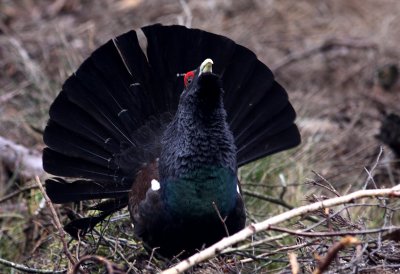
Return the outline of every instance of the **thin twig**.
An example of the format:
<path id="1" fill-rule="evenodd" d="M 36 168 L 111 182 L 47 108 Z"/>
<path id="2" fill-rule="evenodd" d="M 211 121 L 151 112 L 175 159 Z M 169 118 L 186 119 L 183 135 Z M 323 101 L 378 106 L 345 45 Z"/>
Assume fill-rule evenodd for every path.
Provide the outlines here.
<path id="1" fill-rule="evenodd" d="M 66 269 L 62 270 L 54 271 L 56 270 L 50 270 L 33 268 L 23 265 L 0 258 L 0 264 L 10 267 L 14 269 L 22 271 L 28 273 L 38 273 L 43 274 L 52 273 L 57 274 L 66 273 L 67 271 Z"/>
<path id="2" fill-rule="evenodd" d="M 147 267 L 150 267 L 150 265 L 154 257 L 156 250 L 160 248 L 158 247 L 154 247 L 156 248 L 152 248 L 152 249 L 149 260 L 148 261 Z"/>
<path id="3" fill-rule="evenodd" d="M 315 184 L 321 187 L 326 189 L 334 194 L 338 197 L 340 197 L 341 196 L 332 185 L 330 182 L 321 175 L 315 171 L 314 170 L 310 171 L 315 174 L 317 176 L 329 186 L 326 186 L 316 181 L 307 182 L 310 183 Z"/>
<path id="4" fill-rule="evenodd" d="M 215 202 L 212 202 L 212 204 L 220 220 L 223 225 L 225 230 L 226 236 L 229 236 L 229 232 L 225 222 L 226 221 L 226 217 L 224 218 L 222 217 L 218 208 Z"/>
<path id="5" fill-rule="evenodd" d="M 291 205 L 285 202 L 284 200 L 273 197 L 272 196 L 264 195 L 257 193 L 245 189 L 241 191 L 243 192 L 242 193 L 249 196 L 263 200 L 276 204 L 280 205 L 288 209 L 292 209 L 295 208 Z"/>
<path id="6" fill-rule="evenodd" d="M 338 236 L 355 235 L 360 235 L 369 234 L 380 233 L 388 231 L 392 231 L 400 229 L 400 227 L 393 226 L 389 227 L 385 227 L 373 229 L 356 231 L 338 231 L 330 232 L 332 231 L 326 232 L 305 232 L 300 230 L 296 231 L 285 228 L 277 227 L 272 225 L 267 229 L 276 231 L 283 232 L 294 235 L 308 237 L 334 237 Z"/>
<path id="7" fill-rule="evenodd" d="M 263 200 L 276 204 L 280 205 L 288 209 L 292 209 L 295 207 L 287 203 L 282 199 L 283 197 L 282 195 L 281 198 L 274 198 L 274 197 L 254 192 L 244 189 L 242 189 L 242 194 L 246 195 Z M 311 216 L 307 216 L 306 219 L 312 222 L 317 222 L 318 220 Z M 280 194 L 284 194 L 283 192 Z"/>
<path id="8" fill-rule="evenodd" d="M 72 255 L 69 250 L 67 245 L 66 238 L 65 240 L 66 233 L 63 228 L 57 214 L 55 209 L 51 201 L 47 195 L 38 176 L 35 177 L 35 178 L 41 192 L 50 210 L 51 214 L 54 224 L 58 230 L 60 239 L 63 245 L 64 252 L 68 259 L 71 265 L 75 265 L 77 261 L 76 260 Z"/>
<path id="9" fill-rule="evenodd" d="M 370 171 L 365 167 L 364 168 L 368 175 L 368 177 L 364 185 L 363 189 L 366 189 L 369 183 L 369 181 L 372 181 L 374 185 L 374 188 L 377 188 L 377 186 L 374 181 L 373 176 L 374 171 L 378 165 L 380 161 L 381 156 L 383 152 L 383 148 L 384 147 L 380 146 L 380 150 L 375 162 Z"/>
<path id="10" fill-rule="evenodd" d="M 38 188 L 38 186 L 36 185 L 29 185 L 31 186 L 26 186 L 5 196 L 0 199 L 0 203 L 2 203 L 14 197 L 15 196 L 16 196 L 23 192 L 36 188 Z"/>
<path id="11" fill-rule="evenodd" d="M 316 181 L 311 181 L 312 184 L 316 184 L 321 187 L 326 189 L 330 192 L 331 192 L 338 197 L 342 196 L 339 193 L 328 180 L 321 175 L 315 171 L 312 171 L 312 173 L 313 173 L 317 176 L 324 182 L 329 186 L 326 186 Z M 346 209 L 347 216 L 350 221 L 351 221 L 351 216 L 348 210 Z M 328 218 L 327 220 L 329 220 Z"/>
<path id="12" fill-rule="evenodd" d="M 72 274 L 76 274 L 81 272 L 81 268 L 82 264 L 88 261 L 94 261 L 98 263 L 103 264 L 106 268 L 108 274 L 120 274 L 127 273 L 124 271 L 118 266 L 112 262 L 103 257 L 99 256 L 92 255 L 88 255 L 88 256 L 83 257 L 74 267 Z"/>
<path id="13" fill-rule="evenodd" d="M 256 256 L 254 257 L 256 258 L 247 258 L 240 260 L 240 263 L 248 263 L 254 261 L 255 259 L 259 259 L 280 253 L 284 251 L 288 251 L 302 248 L 306 246 L 314 244 L 313 243 L 313 241 L 309 242 L 305 242 L 298 244 L 290 246 L 286 246 L 272 251 L 260 254 Z M 287 233 L 286 235 L 288 235 Z"/>
<path id="14" fill-rule="evenodd" d="M 114 248 L 115 252 L 117 253 L 119 257 L 123 259 L 128 266 L 129 264 L 130 269 L 134 269 L 134 265 L 125 257 L 122 251 L 117 248 L 121 248 L 121 247 L 119 239 L 113 240 L 112 240 L 104 235 L 104 234 L 100 232 L 95 229 L 92 230 L 99 236 L 99 240 L 98 244 L 100 244 L 100 240 L 102 239 L 110 248 Z M 114 243 L 114 246 L 111 244 Z M 108 222 L 107 225 L 109 224 Z"/>
<path id="15" fill-rule="evenodd" d="M 129 245 L 128 240 L 122 238 L 118 238 L 112 239 L 111 238 L 106 236 L 101 232 L 96 229 L 92 229 L 93 234 L 91 235 L 94 237 L 98 236 L 98 239 L 95 250 L 99 249 L 98 248 L 101 244 L 105 246 L 107 246 L 114 249 L 117 255 L 123 260 L 124 260 L 127 265 L 129 265 L 129 269 L 126 271 L 128 272 L 132 269 L 136 271 L 137 270 L 132 262 L 128 262 L 130 261 L 125 257 L 123 253 L 119 248 L 122 248 L 121 244 L 123 243 L 126 247 L 133 249 L 134 247 L 131 245 Z M 81 244 L 81 240 L 78 233 L 79 244 L 80 242 Z M 107 222 L 107 225 L 109 225 L 109 222 Z M 105 230 L 106 228 L 102 229 Z M 127 242 L 122 242 L 125 241 Z"/>

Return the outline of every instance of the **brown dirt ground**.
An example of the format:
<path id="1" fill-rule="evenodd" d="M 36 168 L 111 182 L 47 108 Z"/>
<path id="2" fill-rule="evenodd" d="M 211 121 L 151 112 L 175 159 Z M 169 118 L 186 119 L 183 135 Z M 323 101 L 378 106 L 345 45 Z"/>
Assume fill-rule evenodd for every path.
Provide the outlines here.
<path id="1" fill-rule="evenodd" d="M 387 64 L 399 65 L 400 41 L 400 0 L 341 0 L 331 1 L 309 0 L 288 1 L 260 0 L 208 0 L 200 1 L 136 0 L 96 1 L 74 0 L 13 0 L 0 0 L 0 135 L 32 148 L 42 149 L 41 132 L 46 124 L 48 108 L 64 81 L 93 50 L 111 38 L 126 31 L 157 22 L 165 24 L 184 24 L 224 35 L 251 49 L 274 71 L 277 78 L 287 90 L 298 115 L 298 122 L 302 135 L 303 141 L 300 147 L 287 154 L 269 169 L 279 168 L 283 165 L 293 170 L 284 170 L 287 181 L 300 184 L 319 178 L 311 171 L 316 171 L 343 194 L 363 187 L 367 177 L 364 167 L 370 168 L 376 161 L 381 143 L 375 138 L 385 113 L 400 112 L 400 83 L 395 84 L 389 91 L 384 91 L 378 83 L 377 70 Z M 390 150 L 384 146 L 384 152 L 375 171 L 376 184 L 380 187 L 398 184 L 397 170 L 393 166 L 393 156 Z M 292 189 L 286 194 L 287 200 L 293 204 L 305 203 L 304 197 L 317 193 L 328 194 L 303 184 L 302 187 Z M 24 255 L 14 259 L 28 261 L 32 264 L 41 266 L 35 253 L 38 246 L 31 247 L 30 252 L 22 251 Z M 38 222 L 32 229 L 42 229 L 50 224 Z M 0 195 L 7 193 L 12 186 L 0 187 Z M 223 266 L 214 266 L 219 271 L 226 271 Z M 393 223 L 399 219 L 394 212 Z M 374 216 L 362 216 L 373 220 Z M 47 239 L 41 239 L 41 245 Z"/>

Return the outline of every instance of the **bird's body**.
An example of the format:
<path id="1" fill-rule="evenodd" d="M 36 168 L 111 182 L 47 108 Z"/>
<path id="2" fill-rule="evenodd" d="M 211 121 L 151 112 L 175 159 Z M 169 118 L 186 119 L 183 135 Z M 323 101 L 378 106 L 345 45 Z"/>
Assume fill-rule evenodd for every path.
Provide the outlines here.
<path id="1" fill-rule="evenodd" d="M 222 237 L 236 232 L 244 226 L 245 216 L 244 207 L 238 189 L 236 154 L 236 149 L 233 136 L 226 121 L 226 113 L 223 106 L 222 89 L 218 76 L 211 73 L 200 75 L 200 80 L 191 82 L 194 87 L 187 86 L 181 97 L 176 115 L 165 131 L 161 140 L 162 148 L 158 166 L 160 185 L 160 189 L 153 190 L 149 188 L 148 196 L 135 208 L 129 207 L 135 224 L 135 233 L 151 246 L 160 246 L 164 254 L 173 255 L 185 250 L 190 254 L 204 245 L 209 245 Z M 154 214 L 155 207 L 160 214 Z"/>
<path id="2" fill-rule="evenodd" d="M 61 92 L 50 109 L 50 119 L 43 138 L 48 146 L 44 151 L 44 169 L 53 175 L 81 178 L 70 183 L 61 178 L 49 179 L 46 183 L 47 193 L 54 202 L 61 203 L 94 199 L 108 199 L 93 208 L 102 212 L 98 217 L 77 220 L 67 226 L 67 230 L 73 233 L 91 228 L 106 216 L 127 205 L 134 225 L 135 234 L 151 248 L 159 247 L 158 252 L 167 256 L 174 256 L 184 251 L 189 254 L 243 228 L 245 224 L 245 213 L 237 176 L 238 166 L 275 152 L 295 146 L 300 140 L 297 128 L 294 124 L 295 113 L 288 100 L 284 89 L 275 82 L 269 69 L 258 60 L 253 53 L 224 37 L 202 31 L 176 26 L 153 25 L 142 29 L 148 42 L 146 56 L 141 50 L 134 31 L 124 34 L 109 42 L 97 50 L 85 61 L 77 72 L 66 81 Z M 176 75 L 189 70 L 183 79 Z M 212 72 L 213 59 L 215 63 L 215 73 Z"/>

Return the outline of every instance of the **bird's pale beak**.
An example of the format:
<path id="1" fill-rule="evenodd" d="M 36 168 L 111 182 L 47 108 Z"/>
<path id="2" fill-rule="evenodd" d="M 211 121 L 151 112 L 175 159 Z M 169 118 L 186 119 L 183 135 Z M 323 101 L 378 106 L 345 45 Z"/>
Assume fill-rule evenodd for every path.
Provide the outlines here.
<path id="1" fill-rule="evenodd" d="M 199 75 L 201 75 L 203 73 L 209 72 L 211 73 L 212 71 L 212 67 L 213 63 L 212 59 L 208 58 L 205 60 L 204 60 L 200 66 L 200 70 Z"/>

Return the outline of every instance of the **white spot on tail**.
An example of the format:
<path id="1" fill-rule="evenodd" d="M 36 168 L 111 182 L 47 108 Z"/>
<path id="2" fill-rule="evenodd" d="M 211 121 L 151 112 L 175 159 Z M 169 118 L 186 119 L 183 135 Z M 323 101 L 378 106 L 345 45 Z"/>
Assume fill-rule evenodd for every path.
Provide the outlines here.
<path id="1" fill-rule="evenodd" d="M 158 191 L 160 188 L 160 184 L 157 180 L 153 179 L 151 182 L 151 189 L 154 191 Z"/>

